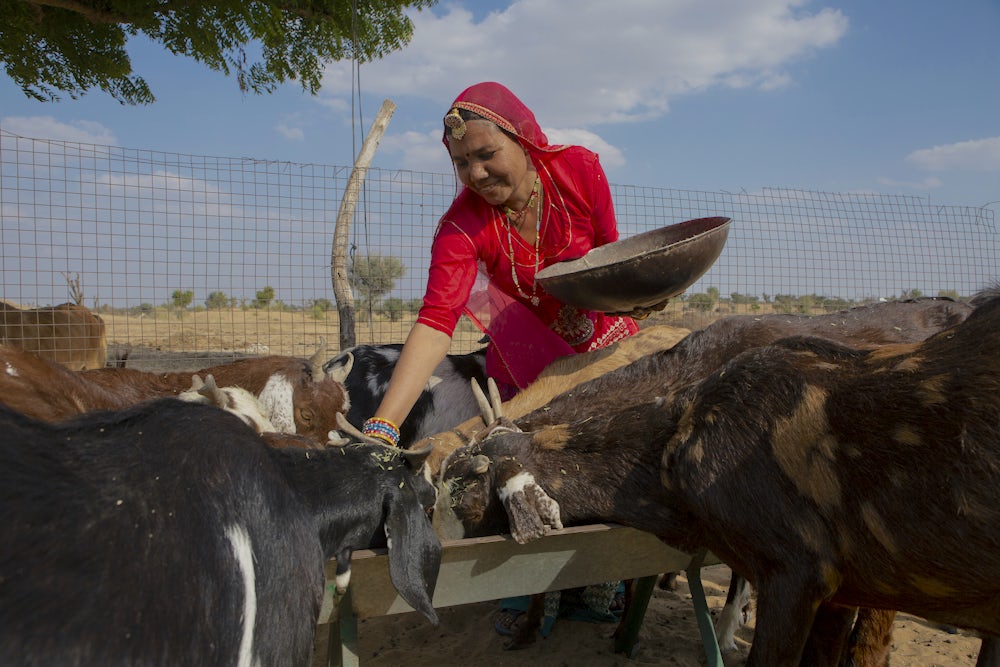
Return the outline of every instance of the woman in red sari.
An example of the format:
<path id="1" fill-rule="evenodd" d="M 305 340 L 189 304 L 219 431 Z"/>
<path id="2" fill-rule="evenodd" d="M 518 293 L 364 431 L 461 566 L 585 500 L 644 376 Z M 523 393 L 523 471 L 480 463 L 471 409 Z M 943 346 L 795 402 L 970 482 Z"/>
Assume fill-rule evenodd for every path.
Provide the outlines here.
<path id="1" fill-rule="evenodd" d="M 558 357 L 605 346 L 639 331 L 634 319 L 578 309 L 557 301 L 534 282 L 535 272 L 551 264 L 580 257 L 593 248 L 619 239 L 609 186 L 596 154 L 580 146 L 551 146 L 532 113 L 511 91 L 497 83 L 487 82 L 471 86 L 458 96 L 445 118 L 444 142 L 449 151 L 458 177 L 464 187 L 440 221 L 434 237 L 426 292 L 418 318 L 409 334 L 386 393 L 367 432 L 391 440 L 393 428 L 406 417 L 438 363 L 446 356 L 457 321 L 464 312 L 491 338 L 487 353 L 487 373 L 496 380 L 505 399 L 527 386 L 545 366 Z"/>
<path id="2" fill-rule="evenodd" d="M 535 283 L 535 274 L 549 264 L 579 258 L 593 248 L 619 239 L 609 184 L 596 154 L 580 146 L 550 145 L 532 113 L 511 91 L 496 82 L 474 84 L 459 95 L 444 118 L 444 144 L 448 148 L 458 178 L 464 187 L 439 222 L 433 241 L 427 287 L 420 313 L 408 336 L 388 388 L 375 415 L 365 423 L 364 432 L 396 445 L 399 424 L 405 419 L 434 370 L 448 352 L 457 321 L 464 312 L 489 336 L 486 372 L 497 381 L 505 400 L 532 382 L 543 368 L 558 357 L 603 347 L 639 331 L 633 318 L 581 310 L 558 301 Z M 513 610 L 498 617 L 497 630 L 507 633 L 517 617 L 515 600 L 504 604 Z M 613 595 L 617 583 L 602 587 L 607 603 Z"/>

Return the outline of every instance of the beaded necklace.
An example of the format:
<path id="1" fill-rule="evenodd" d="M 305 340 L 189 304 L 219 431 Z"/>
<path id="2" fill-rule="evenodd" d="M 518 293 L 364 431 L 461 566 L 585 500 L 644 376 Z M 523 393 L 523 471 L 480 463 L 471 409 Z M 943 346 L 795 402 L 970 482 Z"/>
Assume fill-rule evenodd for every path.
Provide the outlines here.
<path id="1" fill-rule="evenodd" d="M 517 211 L 504 205 L 503 209 L 510 223 L 520 225 L 526 216 L 528 211 L 536 202 L 539 193 L 540 185 L 540 178 L 536 176 L 531 192 L 524 207 Z"/>
<path id="2" fill-rule="evenodd" d="M 538 273 L 540 261 L 540 232 L 542 213 L 540 190 L 540 179 L 536 176 L 531 194 L 525 207 L 519 211 L 514 211 L 507 207 L 503 207 L 508 218 L 507 227 L 507 234 L 509 258 L 511 263 L 511 274 L 514 285 L 519 295 L 537 307 L 540 303 L 540 299 L 537 295 L 537 283 L 533 282 L 531 295 L 527 294 L 522 288 L 517 275 L 516 269 L 512 228 L 513 224 L 524 220 L 530 207 L 535 204 L 536 210 L 536 224 L 534 244 L 534 274 Z"/>

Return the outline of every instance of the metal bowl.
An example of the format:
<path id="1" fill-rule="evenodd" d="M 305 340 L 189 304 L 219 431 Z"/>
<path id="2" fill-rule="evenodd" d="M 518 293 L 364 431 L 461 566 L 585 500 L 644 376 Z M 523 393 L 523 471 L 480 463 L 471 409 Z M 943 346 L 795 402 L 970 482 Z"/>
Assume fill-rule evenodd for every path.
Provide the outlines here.
<path id="1" fill-rule="evenodd" d="M 637 308 L 649 308 L 681 293 L 700 278 L 716 261 L 727 239 L 731 219 L 726 217 L 707 217 L 690 220 L 640 234 L 595 248 L 579 259 L 557 263 L 544 268 L 536 274 L 536 281 L 546 292 L 563 302 L 583 309 L 605 312 L 630 312 Z"/>

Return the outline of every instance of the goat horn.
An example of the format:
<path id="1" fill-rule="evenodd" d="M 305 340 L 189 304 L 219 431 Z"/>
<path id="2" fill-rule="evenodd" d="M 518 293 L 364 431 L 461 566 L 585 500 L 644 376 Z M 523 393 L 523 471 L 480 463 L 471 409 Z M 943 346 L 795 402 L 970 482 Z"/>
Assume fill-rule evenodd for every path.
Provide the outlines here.
<path id="1" fill-rule="evenodd" d="M 197 391 L 201 389 L 204 385 L 204 383 L 200 376 L 195 373 L 192 377 L 192 383 L 191 388 L 187 391 Z"/>
<path id="2" fill-rule="evenodd" d="M 495 414 L 490 404 L 477 381 L 473 377 L 471 384 L 472 391 L 480 408 L 481 415 L 485 425 L 491 425 L 495 419 Z"/>
<path id="3" fill-rule="evenodd" d="M 228 397 L 223 390 L 218 387 L 212 374 L 208 374 L 203 385 L 197 390 L 199 394 L 208 398 L 218 407 L 225 408 L 228 404 Z"/>
<path id="4" fill-rule="evenodd" d="M 499 390 L 494 378 L 488 377 L 487 381 L 491 404 L 496 418 L 497 420 L 501 420 L 503 416 L 502 400 L 500 396 Z"/>
<path id="5" fill-rule="evenodd" d="M 398 452 L 398 448 L 393 447 L 384 441 L 364 434 L 347 420 L 346 416 L 341 412 L 337 412 L 335 417 L 337 422 L 338 430 L 364 443 L 380 445 Z"/>
<path id="6" fill-rule="evenodd" d="M 417 450 L 402 450 L 401 453 L 416 471 L 423 465 L 433 450 L 433 443 L 428 443 L 427 445 Z"/>
<path id="7" fill-rule="evenodd" d="M 326 347 L 326 339 L 321 337 L 317 350 L 309 359 L 311 377 L 314 382 L 319 382 L 323 380 L 325 376 L 322 360 Z"/>

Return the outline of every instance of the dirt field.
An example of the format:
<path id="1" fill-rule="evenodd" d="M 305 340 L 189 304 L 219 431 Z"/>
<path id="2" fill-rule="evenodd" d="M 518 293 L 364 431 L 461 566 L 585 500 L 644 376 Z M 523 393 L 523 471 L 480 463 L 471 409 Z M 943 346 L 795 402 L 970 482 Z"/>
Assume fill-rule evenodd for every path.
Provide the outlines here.
<path id="1" fill-rule="evenodd" d="M 195 370 L 246 356 L 273 354 L 310 357 L 321 345 L 330 358 L 340 352 L 340 330 L 338 312 L 329 311 L 316 318 L 312 313 L 238 309 L 173 312 L 159 309 L 149 314 L 135 315 L 100 313 L 105 322 L 110 362 L 127 354 L 126 366 L 146 371 Z M 355 325 L 355 344 L 403 342 L 414 320 L 412 315 L 394 322 L 385 317 L 373 317 L 370 322 L 359 315 Z M 640 325 L 667 324 L 693 329 L 701 328 L 713 320 L 732 311 L 705 313 L 685 310 L 679 301 L 644 321 Z M 463 317 L 454 336 L 451 353 L 460 354 L 480 348 L 481 333 Z M 758 312 L 772 312 L 766 306 Z"/>

